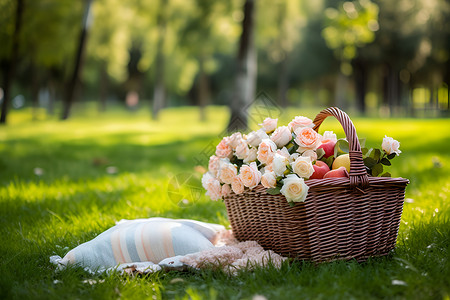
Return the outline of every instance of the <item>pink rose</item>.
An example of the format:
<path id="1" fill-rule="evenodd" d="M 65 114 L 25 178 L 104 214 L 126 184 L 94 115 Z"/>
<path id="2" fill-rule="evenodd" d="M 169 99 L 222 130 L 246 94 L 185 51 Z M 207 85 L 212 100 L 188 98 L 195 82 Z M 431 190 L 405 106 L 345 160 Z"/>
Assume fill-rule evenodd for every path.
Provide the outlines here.
<path id="1" fill-rule="evenodd" d="M 229 138 L 228 143 L 230 147 L 234 150 L 236 149 L 236 148 L 239 144 L 243 138 L 241 133 L 239 132 L 235 132 L 237 133 L 233 133 Z"/>
<path id="2" fill-rule="evenodd" d="M 316 150 L 318 145 L 320 144 L 320 135 L 310 127 L 303 127 L 301 128 L 297 128 L 294 133 L 295 133 L 296 137 L 294 141 L 296 142 L 299 147 L 297 151 L 300 153 L 302 153 L 307 150 Z"/>
<path id="3" fill-rule="evenodd" d="M 272 159 L 272 157 L 275 152 L 277 148 L 276 144 L 271 140 L 269 139 L 264 139 L 259 145 L 259 147 L 257 153 L 257 159 L 262 163 L 268 164 Z"/>
<path id="4" fill-rule="evenodd" d="M 268 133 L 272 132 L 276 129 L 277 125 L 277 123 L 278 119 L 274 119 L 267 117 L 263 122 L 262 124 L 259 124 L 266 133 Z"/>
<path id="5" fill-rule="evenodd" d="M 232 149 L 228 143 L 229 139 L 228 137 L 224 137 L 218 145 L 217 144 L 216 151 L 216 156 L 218 156 L 220 158 L 227 158 L 231 157 L 232 153 Z"/>
<path id="6" fill-rule="evenodd" d="M 262 175 L 261 179 L 261 183 L 264 187 L 269 188 L 274 188 L 276 185 L 276 176 L 274 172 L 266 172 Z"/>
<path id="7" fill-rule="evenodd" d="M 228 184 L 231 184 L 233 178 L 237 176 L 237 167 L 234 165 L 230 163 L 223 163 L 220 168 L 219 172 L 219 176 L 218 176 L 221 182 Z"/>
<path id="8" fill-rule="evenodd" d="M 241 139 L 238 143 L 235 152 L 235 154 L 238 159 L 244 159 L 247 157 L 249 150 L 247 143 L 246 144 L 245 140 Z"/>
<path id="9" fill-rule="evenodd" d="M 240 194 L 244 192 L 244 186 L 241 180 L 237 175 L 233 180 L 231 184 L 232 191 L 237 194 Z"/>
<path id="10" fill-rule="evenodd" d="M 213 176 L 217 177 L 218 171 L 219 171 L 220 163 L 220 158 L 214 155 L 213 154 L 210 158 L 208 166 L 209 171 Z"/>
<path id="11" fill-rule="evenodd" d="M 253 162 L 249 164 L 251 165 L 245 165 L 241 166 L 239 176 L 244 186 L 248 187 L 251 189 L 255 187 L 260 183 L 261 177 L 261 172 L 259 171 L 255 162 Z"/>
<path id="12" fill-rule="evenodd" d="M 222 188 L 220 182 L 216 179 L 212 179 L 207 182 L 206 189 L 207 190 L 206 195 L 207 195 L 214 201 L 221 199 L 222 199 Z"/>
<path id="13" fill-rule="evenodd" d="M 290 129 L 286 126 L 280 126 L 274 131 L 270 138 L 277 146 L 281 148 L 282 147 L 289 143 L 290 140 L 291 142 L 292 136 Z"/>
<path id="14" fill-rule="evenodd" d="M 317 160 L 317 155 L 316 151 L 312 150 L 305 150 L 307 151 L 303 152 L 302 157 L 306 157 L 310 158 L 310 159 L 312 162 Z"/>
<path id="15" fill-rule="evenodd" d="M 314 124 L 312 122 L 312 120 L 306 117 L 301 116 L 297 116 L 288 124 L 288 128 L 293 132 L 298 128 L 308 127 L 310 128 L 314 127 Z"/>
<path id="16" fill-rule="evenodd" d="M 231 192 L 231 188 L 229 184 L 224 184 L 222 187 L 222 188 L 221 192 L 222 196 L 228 196 Z"/>

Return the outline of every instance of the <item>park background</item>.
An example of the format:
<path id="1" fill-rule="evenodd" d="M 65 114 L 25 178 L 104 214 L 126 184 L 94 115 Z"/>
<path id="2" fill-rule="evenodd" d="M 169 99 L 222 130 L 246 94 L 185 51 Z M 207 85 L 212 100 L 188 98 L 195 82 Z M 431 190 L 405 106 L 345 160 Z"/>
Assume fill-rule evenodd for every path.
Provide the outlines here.
<path id="1" fill-rule="evenodd" d="M 139 1 L 95 0 L 74 1 L 64 0 L 0 0 L 0 98 L 2 108 L 0 122 L 0 257 L 0 297 L 17 299 L 106 298 L 252 299 L 259 294 L 269 299 L 316 298 L 351 298 L 450 299 L 449 235 L 450 145 L 449 97 L 450 63 L 450 2 L 442 0 L 362 1 L 170 0 Z M 91 274 L 75 267 L 58 273 L 49 261 L 49 255 L 63 255 L 70 249 L 93 238 L 122 219 L 156 217 L 189 218 L 229 225 L 224 203 L 209 201 L 200 185 L 201 173 L 218 142 L 227 131 L 256 129 L 266 116 L 279 118 L 279 125 L 286 125 L 294 116 L 303 115 L 313 119 L 320 109 L 337 105 L 349 114 L 360 138 L 366 138 L 368 146 L 379 147 L 385 134 L 400 141 L 402 154 L 393 161 L 389 173 L 409 179 L 396 249 L 389 257 L 371 259 L 368 263 L 338 262 L 316 265 L 304 262 L 283 265 L 282 270 L 260 269 L 231 277 L 216 271 L 158 273 L 141 277 Z M 344 138 L 343 128 L 336 121 L 326 119 L 320 130 L 333 130 Z"/>

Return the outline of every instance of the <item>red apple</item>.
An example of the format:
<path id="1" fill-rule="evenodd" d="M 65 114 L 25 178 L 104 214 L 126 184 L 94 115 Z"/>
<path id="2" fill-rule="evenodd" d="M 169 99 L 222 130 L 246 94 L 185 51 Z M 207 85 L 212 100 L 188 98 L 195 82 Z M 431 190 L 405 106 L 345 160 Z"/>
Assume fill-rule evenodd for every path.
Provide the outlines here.
<path id="1" fill-rule="evenodd" d="M 314 172 L 309 179 L 322 179 L 325 174 L 330 171 L 330 169 L 326 163 L 322 161 L 318 160 L 317 160 L 313 166 L 314 170 Z"/>
<path id="2" fill-rule="evenodd" d="M 346 168 L 342 166 L 337 169 L 334 169 L 329 171 L 325 174 L 323 178 L 330 178 L 343 177 L 347 177 L 348 179 L 349 175 L 348 172 Z"/>
<path id="3" fill-rule="evenodd" d="M 327 140 L 323 140 L 322 142 L 318 147 L 318 148 L 322 148 L 324 151 L 325 152 L 324 157 L 327 158 L 330 156 L 334 155 L 334 149 L 336 142 L 336 140 L 335 140 L 325 139 Z"/>

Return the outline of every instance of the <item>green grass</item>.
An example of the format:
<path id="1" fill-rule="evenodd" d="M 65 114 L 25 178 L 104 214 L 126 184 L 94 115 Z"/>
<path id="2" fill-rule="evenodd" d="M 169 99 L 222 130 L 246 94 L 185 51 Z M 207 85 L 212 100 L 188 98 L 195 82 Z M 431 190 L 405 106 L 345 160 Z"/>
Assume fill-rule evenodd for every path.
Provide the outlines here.
<path id="1" fill-rule="evenodd" d="M 228 115 L 224 108 L 208 108 L 208 122 L 197 122 L 198 112 L 193 107 L 164 110 L 159 121 L 150 121 L 146 111 L 130 112 L 113 111 L 102 115 L 90 113 L 89 117 L 76 117 L 63 123 L 52 119 L 31 122 L 28 111 L 11 112 L 10 125 L 0 128 L 0 298 L 44 299 L 79 298 L 91 299 L 132 298 L 251 299 L 256 295 L 263 295 L 269 299 L 347 299 L 351 298 L 450 299 L 450 267 L 449 260 L 450 236 L 449 205 L 450 183 L 450 120 L 386 119 L 353 118 L 359 137 L 366 137 L 372 147 L 378 145 L 386 133 L 401 142 L 402 155 L 394 160 L 390 170 L 393 175 L 409 178 L 412 184 L 408 185 L 396 251 L 390 257 L 370 259 L 367 263 L 337 262 L 315 265 L 303 261 L 283 265 L 282 270 L 260 269 L 233 277 L 215 271 L 157 273 L 142 277 L 91 275 L 78 268 L 70 268 L 58 273 L 49 262 L 49 256 L 56 254 L 62 256 L 70 249 L 94 237 L 120 220 L 158 216 L 178 218 L 190 218 L 229 225 L 223 203 L 209 201 L 204 195 L 191 194 L 189 188 L 181 187 L 180 192 L 190 203 L 179 204 L 180 198 L 168 192 L 173 190 L 173 179 L 191 175 L 198 186 L 200 174 L 193 169 L 199 162 L 206 166 L 204 151 L 210 151 L 226 124 Z M 334 130 L 344 136 L 337 121 L 326 120 L 321 130 Z M 291 109 L 284 111 L 279 124 L 285 124 L 300 111 Z M 319 110 L 309 110 L 302 113 L 312 118 Z M 34 174 L 41 169 L 42 175 Z"/>

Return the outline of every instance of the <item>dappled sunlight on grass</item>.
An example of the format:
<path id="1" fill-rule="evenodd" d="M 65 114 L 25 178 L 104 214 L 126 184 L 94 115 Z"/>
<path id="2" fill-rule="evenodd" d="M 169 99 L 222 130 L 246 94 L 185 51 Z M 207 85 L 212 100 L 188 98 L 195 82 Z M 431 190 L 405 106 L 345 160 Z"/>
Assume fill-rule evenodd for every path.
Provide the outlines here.
<path id="1" fill-rule="evenodd" d="M 227 123 L 228 111 L 223 107 L 209 107 L 207 122 L 199 122 L 197 108 L 176 108 L 164 110 L 159 121 L 151 121 L 147 112 L 122 112 L 114 110 L 90 119 L 79 117 L 63 122 L 51 120 L 33 122 L 24 116 L 27 112 L 11 113 L 11 124 L 0 131 L 0 233 L 3 238 L 0 248 L 0 255 L 5 258 L 0 265 L 0 271 L 5 275 L 0 281 L 0 290 L 4 285 L 15 291 L 14 295 L 28 294 L 21 289 L 10 287 L 19 285 L 34 291 L 32 296 L 52 295 L 56 298 L 70 291 L 74 295 L 81 295 L 87 288 L 100 297 L 116 297 L 115 288 L 119 285 L 122 295 L 148 295 L 153 288 L 168 298 L 185 295 L 189 286 L 193 295 L 208 297 L 216 292 L 225 297 L 236 297 L 236 286 L 244 287 L 241 296 L 246 297 L 261 291 L 266 295 L 287 297 L 296 291 L 312 298 L 320 294 L 331 296 L 336 291 L 343 296 L 350 287 L 353 292 L 348 297 L 413 297 L 437 295 L 446 283 L 448 262 L 442 261 L 448 251 L 450 175 L 450 132 L 443 129 L 450 128 L 450 120 L 381 119 L 353 118 L 359 138 L 366 138 L 368 146 L 380 146 L 385 134 L 400 140 L 402 153 L 392 161 L 393 165 L 387 168 L 393 175 L 409 178 L 399 235 L 398 247 L 393 257 L 374 259 L 365 264 L 337 262 L 318 266 L 303 264 L 285 265 L 281 271 L 258 270 L 252 273 L 246 272 L 233 279 L 215 272 L 155 274 L 141 278 L 125 278 L 114 275 L 101 277 L 106 281 L 88 287 L 79 280 L 89 275 L 75 268 L 56 274 L 48 262 L 48 257 L 53 254 L 64 255 L 70 249 L 93 238 L 120 220 L 153 217 L 188 218 L 228 225 L 224 203 L 211 201 L 205 196 L 200 182 L 201 174 L 194 168 L 198 165 L 207 166 L 207 160 Z M 280 116 L 279 125 L 286 125 L 296 115 L 303 114 L 313 119 L 317 111 L 309 110 L 304 113 L 297 109 L 288 109 Z M 340 124 L 329 117 L 322 125 L 320 131 L 331 130 L 344 137 Z M 409 286 L 392 286 L 393 279 L 407 281 Z M 64 286 L 51 283 L 55 278 L 66 282 Z M 417 294 L 415 287 L 422 285 L 428 286 Z M 173 278 L 181 278 L 183 283 L 171 284 Z M 15 267 L 16 273 L 7 272 Z M 418 271 L 412 272 L 409 264 Z M 256 122 L 250 126 L 256 129 Z M 210 286 L 218 287 L 211 291 Z"/>

